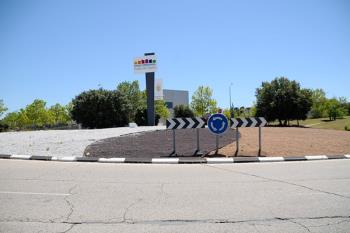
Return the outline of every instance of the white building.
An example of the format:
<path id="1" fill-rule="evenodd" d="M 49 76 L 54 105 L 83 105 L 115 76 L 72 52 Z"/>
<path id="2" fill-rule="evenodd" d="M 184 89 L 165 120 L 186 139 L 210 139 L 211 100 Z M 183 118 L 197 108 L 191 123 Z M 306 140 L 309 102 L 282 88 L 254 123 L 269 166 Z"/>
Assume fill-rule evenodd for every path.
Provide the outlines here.
<path id="1" fill-rule="evenodd" d="M 180 90 L 175 90 L 163 89 L 163 92 L 164 100 L 172 116 L 173 116 L 174 111 L 174 107 L 178 105 L 189 105 L 189 93 L 188 91 Z"/>

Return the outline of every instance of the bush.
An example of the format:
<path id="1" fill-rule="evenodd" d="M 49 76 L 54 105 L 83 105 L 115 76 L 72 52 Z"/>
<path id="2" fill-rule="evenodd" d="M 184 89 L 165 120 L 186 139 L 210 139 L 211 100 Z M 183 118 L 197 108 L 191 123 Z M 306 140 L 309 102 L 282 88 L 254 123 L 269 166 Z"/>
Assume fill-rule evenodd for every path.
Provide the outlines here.
<path id="1" fill-rule="evenodd" d="M 4 132 L 8 130 L 9 126 L 7 124 L 0 122 L 0 132 Z"/>
<path id="2" fill-rule="evenodd" d="M 135 118 L 135 123 L 139 126 L 146 126 L 148 125 L 147 118 L 147 109 L 142 109 L 144 110 L 139 109 L 136 113 Z M 159 114 L 156 114 L 155 117 L 155 125 L 158 125 L 160 117 Z"/>
<path id="3" fill-rule="evenodd" d="M 345 126 L 345 130 L 348 131 L 350 131 L 350 125 L 346 125 L 348 126 Z"/>
<path id="4" fill-rule="evenodd" d="M 128 124 L 127 112 L 125 108 L 126 104 L 125 98 L 120 92 L 116 90 L 112 91 L 106 90 L 101 88 L 97 90 L 90 90 L 82 93 L 75 97 L 72 101 L 73 106 L 71 112 L 72 117 L 77 123 L 81 123 L 83 127 L 90 128 L 96 128 L 117 127 L 124 126 Z"/>
<path id="5" fill-rule="evenodd" d="M 188 107 L 190 106 L 184 105 L 179 105 L 175 106 L 174 110 L 174 114 L 176 118 L 179 117 L 193 117 L 195 116 L 193 111 Z"/>

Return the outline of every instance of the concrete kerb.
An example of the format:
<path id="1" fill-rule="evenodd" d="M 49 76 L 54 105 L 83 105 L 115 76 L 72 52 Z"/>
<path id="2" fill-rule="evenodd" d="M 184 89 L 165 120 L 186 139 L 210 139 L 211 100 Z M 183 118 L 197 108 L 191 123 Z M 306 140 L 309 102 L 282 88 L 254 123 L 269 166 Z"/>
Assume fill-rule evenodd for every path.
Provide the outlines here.
<path id="1" fill-rule="evenodd" d="M 342 155 L 313 155 L 290 157 L 232 157 L 228 158 L 218 157 L 205 158 L 199 157 L 192 157 L 188 158 L 184 157 L 174 158 L 107 158 L 85 157 L 60 157 L 62 158 L 51 156 L 25 155 L 19 155 L 15 154 L 11 155 L 5 154 L 0 154 L 0 159 L 32 160 L 48 161 L 69 162 L 77 162 L 112 163 L 124 163 L 165 164 L 194 164 L 198 163 L 219 164 L 224 164 L 256 162 L 277 162 L 300 161 L 330 160 L 333 159 L 350 159 L 350 154 Z"/>

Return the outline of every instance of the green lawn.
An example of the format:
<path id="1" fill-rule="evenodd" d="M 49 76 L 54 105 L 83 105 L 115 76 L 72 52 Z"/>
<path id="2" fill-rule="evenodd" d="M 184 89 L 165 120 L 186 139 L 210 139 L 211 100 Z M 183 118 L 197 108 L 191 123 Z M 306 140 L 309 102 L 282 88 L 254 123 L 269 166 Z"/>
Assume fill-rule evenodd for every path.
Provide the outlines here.
<path id="1" fill-rule="evenodd" d="M 305 119 L 307 120 L 303 121 L 299 121 L 300 126 L 303 126 L 312 128 L 327 129 L 344 130 L 345 126 L 348 125 L 349 128 L 350 126 L 350 116 L 347 116 L 342 119 L 338 119 L 335 121 L 329 121 L 329 118 Z M 297 125 L 297 121 L 290 121 L 290 125 Z M 277 125 L 278 123 L 279 122 L 275 122 L 271 124 L 273 125 Z"/>

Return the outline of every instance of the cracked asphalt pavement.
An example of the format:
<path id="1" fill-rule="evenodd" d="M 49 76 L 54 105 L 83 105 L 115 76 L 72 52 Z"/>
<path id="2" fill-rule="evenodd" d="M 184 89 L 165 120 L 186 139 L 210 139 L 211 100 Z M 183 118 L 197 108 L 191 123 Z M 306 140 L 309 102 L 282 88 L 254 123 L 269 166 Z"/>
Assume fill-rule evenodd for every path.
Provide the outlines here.
<path id="1" fill-rule="evenodd" d="M 38 161 L 0 160 L 0 232 L 119 232 L 283 232 L 350 232 L 350 160 L 341 160 L 298 162 L 212 165 L 208 164 L 182 165 L 71 163 Z"/>

